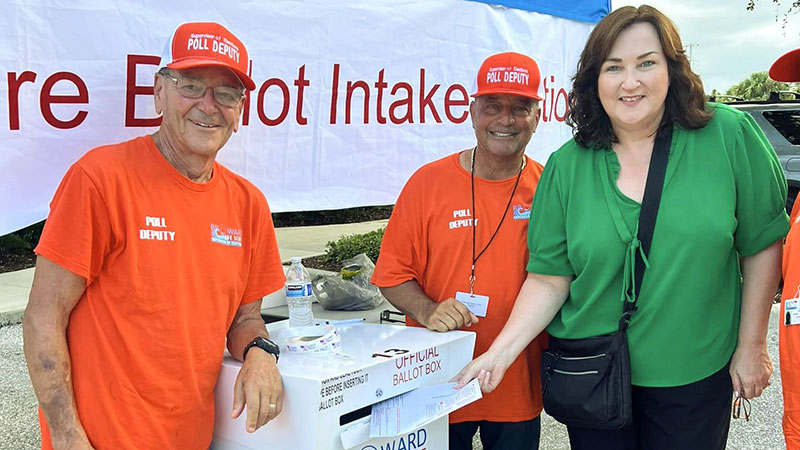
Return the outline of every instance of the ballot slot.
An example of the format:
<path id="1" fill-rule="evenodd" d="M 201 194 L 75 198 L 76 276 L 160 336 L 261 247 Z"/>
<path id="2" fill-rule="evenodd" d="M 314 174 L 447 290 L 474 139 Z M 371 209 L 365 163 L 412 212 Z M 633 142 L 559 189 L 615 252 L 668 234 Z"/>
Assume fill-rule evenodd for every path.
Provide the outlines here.
<path id="1" fill-rule="evenodd" d="M 365 417 L 370 417 L 371 413 L 372 405 L 369 405 L 362 408 L 343 414 L 339 418 L 339 425 L 344 426 Z"/>

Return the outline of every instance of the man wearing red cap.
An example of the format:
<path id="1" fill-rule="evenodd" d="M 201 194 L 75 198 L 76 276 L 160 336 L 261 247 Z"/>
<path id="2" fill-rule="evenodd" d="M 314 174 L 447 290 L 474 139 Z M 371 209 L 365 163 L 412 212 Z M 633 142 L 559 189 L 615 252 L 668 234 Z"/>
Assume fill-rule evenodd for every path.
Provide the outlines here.
<path id="1" fill-rule="evenodd" d="M 791 216 L 791 227 L 785 241 L 782 268 L 784 282 L 783 286 L 781 310 L 781 324 L 779 328 L 779 358 L 783 391 L 784 404 L 783 427 L 787 450 L 800 450 L 800 243 L 794 242 L 800 239 L 800 228 L 797 211 L 800 201 L 796 201 Z M 800 82 L 800 47 L 783 55 L 774 62 L 769 71 L 769 76 L 776 81 L 787 82 Z"/>
<path id="2" fill-rule="evenodd" d="M 477 333 L 474 356 L 486 351 L 507 320 L 524 279 L 527 258 L 526 235 L 531 202 L 543 166 L 524 155 L 525 149 L 539 122 L 539 68 L 534 60 L 522 54 L 509 52 L 491 56 L 484 61 L 477 75 L 477 89 L 470 107 L 470 115 L 477 142 L 475 147 L 457 152 L 420 168 L 408 181 L 398 199 L 386 230 L 372 281 L 392 304 L 407 315 L 406 324 L 443 332 L 462 328 Z M 539 440 L 541 397 L 539 366 L 544 337 L 540 336 L 512 364 L 498 389 L 450 415 L 450 449 L 471 450 L 473 436 L 479 427 L 484 449 L 537 449 Z"/>
<path id="3" fill-rule="evenodd" d="M 37 249 L 37 266 L 24 322 L 24 347 L 31 379 L 39 402 L 43 448 L 207 449 L 211 442 L 214 417 L 214 389 L 225 345 L 233 356 L 244 361 L 235 388 L 231 415 L 238 417 L 246 406 L 246 429 L 251 432 L 276 416 L 282 409 L 282 386 L 277 366 L 278 348 L 270 342 L 260 313 L 261 297 L 282 288 L 284 280 L 269 209 L 262 192 L 215 161 L 216 155 L 239 126 L 245 92 L 256 86 L 247 74 L 248 54 L 243 44 L 229 31 L 217 23 L 190 23 L 179 26 L 169 42 L 163 66 L 154 79 L 155 110 L 163 116 L 160 128 L 152 135 L 90 150 L 69 169 L 53 198 L 50 214 Z"/>

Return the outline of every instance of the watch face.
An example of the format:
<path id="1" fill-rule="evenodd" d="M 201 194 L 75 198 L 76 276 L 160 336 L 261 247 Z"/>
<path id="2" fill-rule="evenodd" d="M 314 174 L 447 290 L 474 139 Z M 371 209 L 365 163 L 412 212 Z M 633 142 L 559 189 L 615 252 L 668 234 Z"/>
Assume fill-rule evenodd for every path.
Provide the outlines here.
<path id="1" fill-rule="evenodd" d="M 278 345 L 276 344 L 272 341 L 266 338 L 260 337 L 262 338 L 258 338 L 263 346 L 262 348 L 267 351 L 274 354 L 279 354 L 280 352 Z"/>
<path id="2" fill-rule="evenodd" d="M 248 351 L 254 346 L 258 347 L 268 353 L 275 355 L 276 361 L 280 354 L 279 346 L 270 340 L 266 338 L 262 337 L 257 337 L 246 347 L 244 355 L 245 359 Z"/>

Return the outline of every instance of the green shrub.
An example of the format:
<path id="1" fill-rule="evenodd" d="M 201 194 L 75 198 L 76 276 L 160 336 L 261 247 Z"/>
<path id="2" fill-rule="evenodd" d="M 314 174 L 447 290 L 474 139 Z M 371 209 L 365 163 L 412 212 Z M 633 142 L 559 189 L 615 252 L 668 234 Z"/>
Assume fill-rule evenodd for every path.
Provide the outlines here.
<path id="1" fill-rule="evenodd" d="M 16 234 L 14 233 L 7 234 L 9 235 L 0 236 L 0 248 L 5 249 L 31 249 L 32 247 L 30 244 Z"/>
<path id="2" fill-rule="evenodd" d="M 364 234 L 358 234 L 342 237 L 337 241 L 331 241 L 326 244 L 326 259 L 330 262 L 340 263 L 347 259 L 351 258 L 360 253 L 365 253 L 373 262 L 377 261 L 380 249 L 381 242 L 385 229 L 381 228 Z"/>
<path id="3" fill-rule="evenodd" d="M 32 249 L 37 245 L 44 225 L 44 220 L 17 231 L 0 237 L 0 248 L 11 249 L 17 249 L 21 248 L 28 249 Z"/>

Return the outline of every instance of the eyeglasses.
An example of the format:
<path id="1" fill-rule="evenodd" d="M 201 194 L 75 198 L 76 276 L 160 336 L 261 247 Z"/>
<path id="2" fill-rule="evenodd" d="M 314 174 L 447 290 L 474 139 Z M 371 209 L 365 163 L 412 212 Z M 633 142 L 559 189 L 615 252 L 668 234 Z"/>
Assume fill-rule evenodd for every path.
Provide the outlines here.
<path id="1" fill-rule="evenodd" d="M 228 86 L 220 86 L 210 87 L 200 81 L 184 77 L 178 77 L 167 71 L 161 70 L 159 73 L 173 80 L 176 84 L 176 89 L 181 96 L 191 99 L 199 99 L 203 97 L 207 89 L 212 89 L 213 96 L 216 102 L 222 106 L 230 108 L 238 106 L 245 94 L 243 89 L 239 89 Z"/>
<path id="2" fill-rule="evenodd" d="M 738 397 L 734 399 L 732 407 L 732 419 L 738 419 L 744 416 L 745 421 L 749 421 L 751 411 L 751 407 L 750 403 L 748 399 L 743 397 Z M 742 416 L 742 412 L 745 414 Z"/>

